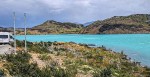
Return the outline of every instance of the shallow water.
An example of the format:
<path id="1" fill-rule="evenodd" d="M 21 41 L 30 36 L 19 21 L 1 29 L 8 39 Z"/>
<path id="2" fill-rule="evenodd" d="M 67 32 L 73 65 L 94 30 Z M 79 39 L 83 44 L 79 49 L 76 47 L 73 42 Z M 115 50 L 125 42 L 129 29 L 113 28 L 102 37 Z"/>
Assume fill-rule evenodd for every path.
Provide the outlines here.
<path id="1" fill-rule="evenodd" d="M 108 50 L 109 48 L 117 52 L 119 52 L 123 50 L 125 53 L 126 54 L 133 59 L 133 60 L 142 62 L 143 65 L 146 65 L 150 67 L 150 34 L 112 34 L 100 35 L 96 34 L 98 35 L 93 35 L 77 34 L 62 34 L 60 35 L 27 35 L 27 40 L 32 42 L 36 42 L 45 41 L 45 42 L 50 41 L 67 42 L 71 42 L 70 41 L 74 42 L 79 43 L 94 44 L 98 46 L 102 46 L 103 45 L 107 47 Z M 19 35 L 15 37 L 19 40 L 24 40 L 24 36 L 23 35 Z"/>

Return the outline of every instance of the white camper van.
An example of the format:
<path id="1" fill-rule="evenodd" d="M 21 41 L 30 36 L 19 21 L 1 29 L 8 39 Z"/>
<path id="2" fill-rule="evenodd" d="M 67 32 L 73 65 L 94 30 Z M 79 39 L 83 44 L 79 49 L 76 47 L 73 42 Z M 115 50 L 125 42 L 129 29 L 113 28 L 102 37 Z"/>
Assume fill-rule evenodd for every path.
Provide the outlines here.
<path id="1" fill-rule="evenodd" d="M 7 32 L 0 32 L 0 44 L 10 44 L 14 42 L 14 39 L 11 33 Z"/>

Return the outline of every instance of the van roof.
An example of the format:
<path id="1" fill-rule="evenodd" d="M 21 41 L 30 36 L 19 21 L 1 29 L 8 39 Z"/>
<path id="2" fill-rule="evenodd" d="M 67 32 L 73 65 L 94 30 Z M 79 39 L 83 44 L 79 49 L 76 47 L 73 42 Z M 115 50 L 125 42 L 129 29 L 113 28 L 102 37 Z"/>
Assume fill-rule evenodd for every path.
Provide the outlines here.
<path id="1" fill-rule="evenodd" d="M 13 35 L 11 33 L 7 32 L 0 32 L 0 35 Z"/>

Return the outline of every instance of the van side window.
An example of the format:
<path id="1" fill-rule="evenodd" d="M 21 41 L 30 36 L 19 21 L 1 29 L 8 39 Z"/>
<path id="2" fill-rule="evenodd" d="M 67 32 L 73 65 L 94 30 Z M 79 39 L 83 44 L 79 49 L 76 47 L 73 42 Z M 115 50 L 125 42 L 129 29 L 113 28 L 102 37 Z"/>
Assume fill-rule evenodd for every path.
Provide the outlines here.
<path id="1" fill-rule="evenodd" d="M 0 35 L 0 38 L 8 38 L 8 35 Z"/>

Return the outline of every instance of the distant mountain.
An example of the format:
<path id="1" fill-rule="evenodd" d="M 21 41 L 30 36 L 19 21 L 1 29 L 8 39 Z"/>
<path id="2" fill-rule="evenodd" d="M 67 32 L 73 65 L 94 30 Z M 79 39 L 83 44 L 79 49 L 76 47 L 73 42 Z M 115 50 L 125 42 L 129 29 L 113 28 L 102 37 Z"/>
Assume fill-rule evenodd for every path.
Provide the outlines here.
<path id="1" fill-rule="evenodd" d="M 123 16 L 116 16 L 103 20 L 100 21 L 100 20 L 93 22 L 88 22 L 84 24 L 80 24 L 67 22 L 58 22 L 53 20 L 49 20 L 41 24 L 34 27 L 30 28 L 27 29 L 27 34 L 120 34 L 131 33 L 129 34 L 136 33 L 150 33 L 150 14 L 133 14 L 135 15 Z M 13 32 L 13 28 L 6 28 L 0 27 L 0 31 L 4 31 Z M 24 29 L 22 28 L 17 28 L 17 34 L 24 34 Z"/>
<path id="2" fill-rule="evenodd" d="M 106 19 L 101 21 L 96 21 L 90 25 L 81 30 L 80 34 L 81 33 L 86 34 L 84 33 L 91 34 L 115 34 L 130 33 L 150 33 L 150 28 L 149 17 L 150 15 L 148 14 L 133 14 L 135 15 L 125 16 L 115 16 L 111 18 Z"/>
<path id="3" fill-rule="evenodd" d="M 0 32 L 12 32 L 13 30 L 14 29 L 8 28 L 0 27 Z"/>
<path id="4" fill-rule="evenodd" d="M 14 32 L 14 28 L 13 27 L 9 27 L 5 28 L 4 27 L 0 27 L 0 32 L 9 32 L 13 34 Z M 16 34 L 17 34 L 23 33 L 22 34 L 24 33 L 24 28 L 16 28 Z"/>
<path id="5" fill-rule="evenodd" d="M 53 20 L 49 20 L 40 25 L 34 27 L 28 30 L 28 34 L 60 34 L 64 33 L 62 34 L 73 33 L 79 33 L 83 27 L 83 25 L 82 24 L 78 24 L 67 22 L 61 23 L 63 22 L 58 22 Z"/>
<path id="6" fill-rule="evenodd" d="M 90 21 L 92 22 L 87 22 L 82 25 L 87 26 L 95 22 L 96 21 Z"/>

